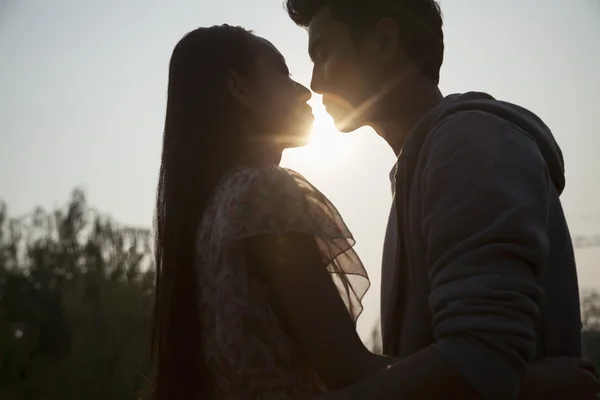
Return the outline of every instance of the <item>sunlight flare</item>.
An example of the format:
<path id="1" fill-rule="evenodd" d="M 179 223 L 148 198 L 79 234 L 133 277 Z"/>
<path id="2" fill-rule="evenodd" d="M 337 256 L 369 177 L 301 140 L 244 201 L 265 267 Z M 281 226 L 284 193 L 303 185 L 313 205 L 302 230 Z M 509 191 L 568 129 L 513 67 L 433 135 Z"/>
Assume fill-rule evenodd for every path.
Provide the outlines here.
<path id="1" fill-rule="evenodd" d="M 332 118 L 328 115 L 319 98 L 318 100 L 313 98 L 311 104 L 315 118 L 311 134 L 310 142 L 306 146 L 299 148 L 286 151 L 284 157 L 284 164 L 294 168 L 309 168 L 338 167 L 349 159 L 349 154 L 351 150 L 351 139 L 348 134 L 340 133 L 336 128 Z"/>

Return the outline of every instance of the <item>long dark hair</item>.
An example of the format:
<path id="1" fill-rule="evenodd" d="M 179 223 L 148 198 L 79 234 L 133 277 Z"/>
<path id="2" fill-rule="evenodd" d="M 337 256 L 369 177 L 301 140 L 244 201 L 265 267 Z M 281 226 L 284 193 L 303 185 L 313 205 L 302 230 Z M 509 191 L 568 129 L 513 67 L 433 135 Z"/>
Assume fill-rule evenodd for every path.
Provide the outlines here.
<path id="1" fill-rule="evenodd" d="M 203 357 L 201 342 L 199 295 L 194 266 L 195 259 L 194 250 L 195 237 L 205 208 L 216 186 L 224 173 L 236 163 L 241 147 L 236 121 L 232 116 L 232 99 L 227 89 L 227 79 L 231 70 L 243 75 L 249 73 L 254 63 L 256 48 L 253 34 L 243 28 L 223 25 L 193 30 L 181 39 L 174 49 L 170 62 L 167 106 L 155 217 L 155 255 L 157 272 L 153 335 L 153 356 L 155 367 L 151 398 L 158 400 L 187 400 L 211 397 L 212 386 Z"/>

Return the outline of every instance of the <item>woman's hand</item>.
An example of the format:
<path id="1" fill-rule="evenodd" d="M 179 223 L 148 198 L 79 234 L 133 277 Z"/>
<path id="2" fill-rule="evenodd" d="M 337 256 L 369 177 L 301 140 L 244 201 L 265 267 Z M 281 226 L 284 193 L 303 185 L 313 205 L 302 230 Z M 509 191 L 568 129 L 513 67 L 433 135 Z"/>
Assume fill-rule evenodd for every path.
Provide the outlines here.
<path id="1" fill-rule="evenodd" d="M 560 399 L 585 400 L 598 399 L 598 394 L 600 391 L 600 385 L 595 367 L 591 362 L 579 358 L 563 357 L 553 357 L 540 360 L 538 363 L 530 365 L 526 376 L 523 382 L 520 399 Z"/>

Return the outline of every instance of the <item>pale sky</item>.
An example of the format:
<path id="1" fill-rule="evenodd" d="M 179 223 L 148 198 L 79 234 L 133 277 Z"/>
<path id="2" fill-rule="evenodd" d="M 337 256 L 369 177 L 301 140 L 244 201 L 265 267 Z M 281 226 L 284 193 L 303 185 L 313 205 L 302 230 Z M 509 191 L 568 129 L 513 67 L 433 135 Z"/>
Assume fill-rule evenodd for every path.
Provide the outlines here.
<path id="1" fill-rule="evenodd" d="M 0 0 L 0 197 L 6 199 L 11 215 L 21 215 L 40 205 L 47 208 L 64 203 L 75 185 L 85 188 L 91 204 L 121 222 L 144 226 L 151 225 L 164 118 L 168 64 L 173 45 L 187 32 L 199 26 L 226 23 L 243 26 L 272 41 L 286 57 L 294 78 L 308 86 L 312 66 L 306 51 L 308 34 L 290 21 L 282 8 L 282 0 L 175 0 L 155 2 L 144 0 Z M 562 198 L 573 235 L 600 235 L 600 133 L 600 23 L 600 0 L 444 0 L 446 55 L 441 77 L 441 88 L 444 94 L 479 90 L 526 107 L 537 113 L 553 130 L 566 158 L 568 186 Z M 373 281 L 358 328 L 364 336 L 377 319 L 379 308 L 380 263 L 384 231 L 391 200 L 388 174 L 395 160 L 392 150 L 369 128 L 345 136 L 336 132 L 320 106 L 320 99 L 316 95 L 312 101 L 317 117 L 313 146 L 286 152 L 282 165 L 298 170 L 333 200 L 357 238 L 357 249 Z M 600 288 L 600 248 L 576 250 L 582 288 Z"/>

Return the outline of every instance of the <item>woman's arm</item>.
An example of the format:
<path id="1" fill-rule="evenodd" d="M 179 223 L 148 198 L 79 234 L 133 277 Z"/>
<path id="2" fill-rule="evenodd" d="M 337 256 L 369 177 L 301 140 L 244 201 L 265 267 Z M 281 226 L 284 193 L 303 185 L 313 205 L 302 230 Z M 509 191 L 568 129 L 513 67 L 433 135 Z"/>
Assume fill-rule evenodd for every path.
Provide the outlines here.
<path id="1" fill-rule="evenodd" d="M 363 344 L 356 331 L 352 320 L 327 270 L 313 236 L 299 233 L 287 233 L 283 235 L 267 234 L 254 236 L 250 240 L 250 250 L 267 277 L 273 292 L 276 309 L 289 325 L 297 341 L 323 383 L 331 390 L 347 387 L 340 392 L 341 398 L 355 399 L 374 398 L 380 399 L 415 398 L 447 399 L 449 394 L 455 393 L 462 399 L 481 399 L 432 347 L 427 348 L 405 359 L 401 360 L 373 354 Z M 435 377 L 436 384 L 431 386 L 428 382 L 431 377 Z"/>
<path id="2" fill-rule="evenodd" d="M 267 234 L 255 236 L 249 239 L 249 249 L 266 275 L 274 294 L 276 311 L 287 321 L 296 339 L 321 380 L 332 390 L 346 386 L 384 369 L 396 359 L 374 354 L 366 348 L 356 332 L 354 323 L 325 265 L 318 247 L 313 236 L 297 233 L 287 233 L 283 235 Z"/>

